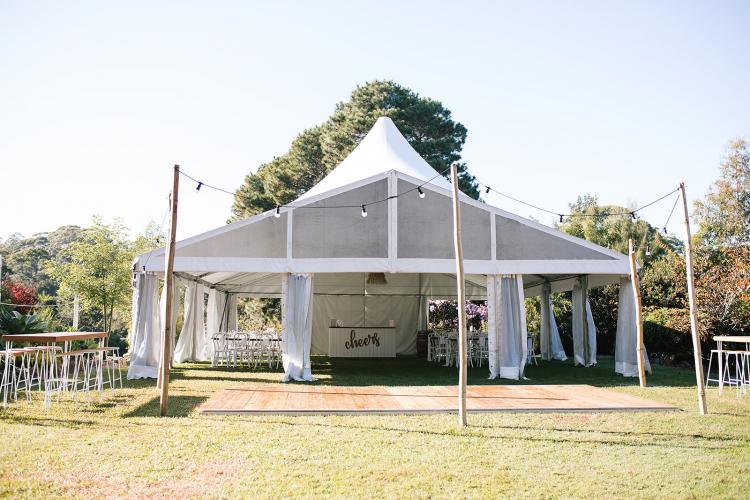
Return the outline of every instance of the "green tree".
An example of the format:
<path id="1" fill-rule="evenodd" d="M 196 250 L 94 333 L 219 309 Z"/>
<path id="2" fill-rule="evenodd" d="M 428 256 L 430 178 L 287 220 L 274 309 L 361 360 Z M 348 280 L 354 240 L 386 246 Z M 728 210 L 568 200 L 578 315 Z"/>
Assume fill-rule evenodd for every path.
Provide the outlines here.
<path id="1" fill-rule="evenodd" d="M 373 81 L 357 87 L 352 93 L 349 101 L 338 103 L 332 116 L 322 125 L 303 131 L 293 142 L 288 152 L 259 167 L 256 173 L 247 174 L 243 184 L 236 192 L 232 210 L 235 219 L 253 215 L 290 202 L 311 188 L 336 166 L 354 149 L 380 116 L 390 117 L 411 145 L 436 171 L 444 171 L 452 162 L 460 160 L 468 129 L 451 118 L 451 112 L 439 102 L 419 95 L 413 91 L 392 81 Z M 459 168 L 459 186 L 464 193 L 478 200 L 479 196 L 478 184 L 462 162 Z"/>
<path id="2" fill-rule="evenodd" d="M 57 259 L 62 249 L 79 236 L 81 229 L 77 226 L 63 226 L 52 232 L 36 234 L 28 238 L 15 234 L 0 245 L 0 252 L 3 256 L 3 266 L 2 273 L 3 277 L 9 277 L 26 283 L 33 284 L 40 294 L 47 296 L 54 296 L 57 292 L 57 284 L 47 272 L 46 267 L 47 262 Z"/>
<path id="3" fill-rule="evenodd" d="M 127 229 L 117 219 L 110 225 L 105 224 L 99 217 L 95 217 L 92 226 L 86 229 L 78 240 L 66 246 L 62 251 L 60 260 L 49 262 L 48 271 L 59 283 L 61 294 L 71 296 L 75 294 L 80 295 L 84 308 L 95 308 L 101 311 L 104 331 L 110 332 L 115 308 L 119 306 L 127 306 L 129 302 L 131 281 L 131 265 L 135 254 L 129 241 Z"/>
<path id="4" fill-rule="evenodd" d="M 714 248 L 725 246 L 750 245 L 750 145 L 743 139 L 736 139 L 730 143 L 727 154 L 720 166 L 720 176 L 710 188 L 704 200 L 695 202 L 695 216 L 699 225 L 697 236 L 699 243 Z"/>
<path id="5" fill-rule="evenodd" d="M 667 253 L 681 247 L 681 243 L 675 238 L 662 236 L 657 229 L 644 220 L 630 216 L 634 209 L 615 205 L 599 205 L 597 196 L 588 194 L 578 197 L 575 203 L 569 204 L 571 215 L 564 223 L 557 224 L 557 228 L 572 235 L 625 254 L 628 254 L 628 240 L 633 238 L 636 248 L 636 255 L 639 263 L 645 266 L 652 260 L 662 257 Z"/>

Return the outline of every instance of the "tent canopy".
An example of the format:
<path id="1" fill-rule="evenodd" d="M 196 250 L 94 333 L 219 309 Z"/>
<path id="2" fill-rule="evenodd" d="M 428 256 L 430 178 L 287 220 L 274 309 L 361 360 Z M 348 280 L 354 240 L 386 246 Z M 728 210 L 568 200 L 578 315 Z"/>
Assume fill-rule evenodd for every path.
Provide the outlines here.
<path id="1" fill-rule="evenodd" d="M 310 380 L 310 354 L 329 354 L 328 328 L 333 320 L 352 327 L 395 325 L 395 353 L 412 355 L 416 350 L 416 332 L 427 327 L 428 298 L 454 298 L 456 294 L 451 185 L 411 147 L 389 118 L 381 117 L 350 155 L 306 194 L 286 206 L 177 242 L 174 269 L 178 277 L 197 283 L 191 303 L 202 304 L 199 295 L 209 289 L 209 323 L 204 334 L 202 322 L 192 321 L 184 347 L 193 347 L 220 330 L 237 328 L 237 296 L 281 297 L 285 379 Z M 593 321 L 588 321 L 586 289 L 616 282 L 630 274 L 628 257 L 482 202 L 460 195 L 462 236 L 467 299 L 487 299 L 490 376 L 521 377 L 526 356 L 526 328 L 523 297 L 572 290 L 578 299 L 573 304 L 574 348 L 586 354 L 581 364 L 596 364 Z M 133 363 L 128 377 L 156 376 L 154 332 L 160 330 L 155 308 L 158 276 L 163 274 L 165 255 L 163 247 L 136 258 L 137 285 L 134 295 Z M 633 350 L 624 349 L 635 342 L 633 308 L 618 318 L 618 366 L 633 367 Z M 186 306 L 186 318 L 202 316 L 199 311 Z"/>
<path id="2" fill-rule="evenodd" d="M 345 288 L 362 281 L 363 273 L 387 273 L 390 283 L 394 272 L 410 275 L 412 289 L 427 275 L 449 275 L 455 271 L 450 184 L 411 147 L 388 117 L 380 117 L 373 128 L 348 157 L 307 193 L 281 209 L 278 217 L 274 210 L 177 242 L 174 269 L 183 276 L 221 290 L 263 296 L 278 296 L 280 289 L 278 274 L 283 273 L 335 274 L 333 286 Z M 620 276 L 629 275 L 629 263 L 626 256 L 462 195 L 461 200 L 463 249 L 465 271 L 472 275 L 522 274 L 527 295 L 536 295 L 544 282 L 552 282 L 553 291 L 571 290 L 576 276 L 589 275 L 590 287 L 617 282 Z M 163 273 L 165 251 L 161 248 L 138 257 L 133 265 L 136 272 Z M 418 195 L 417 186 L 426 194 L 423 198 Z M 368 217 L 361 216 L 364 203 Z M 483 280 L 477 276 L 475 282 L 483 285 Z"/>

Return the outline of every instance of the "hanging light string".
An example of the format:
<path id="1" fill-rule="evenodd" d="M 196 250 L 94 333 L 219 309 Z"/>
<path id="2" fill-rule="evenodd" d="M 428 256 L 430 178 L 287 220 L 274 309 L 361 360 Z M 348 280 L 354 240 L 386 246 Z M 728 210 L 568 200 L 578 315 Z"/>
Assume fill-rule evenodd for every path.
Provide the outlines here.
<path id="1" fill-rule="evenodd" d="M 604 211 L 606 212 L 592 214 L 586 213 L 562 213 L 543 208 L 524 201 L 498 191 L 482 183 L 478 183 L 485 187 L 485 194 L 488 194 L 490 191 L 499 195 L 535 209 L 559 217 L 559 223 L 564 222 L 564 218 L 579 217 L 599 217 L 622 216 L 630 216 L 634 221 L 636 218 L 636 214 L 641 211 L 659 202 L 677 192 L 680 188 L 676 188 L 668 193 L 636 209 L 629 211 L 612 212 Z"/>
<path id="2" fill-rule="evenodd" d="M 668 233 L 667 227 L 670 221 L 680 198 L 680 197 L 679 193 L 675 198 L 675 200 L 671 210 L 667 219 L 662 229 L 664 235 L 667 235 Z"/>
<path id="3" fill-rule="evenodd" d="M 197 183 L 196 191 L 200 191 L 201 188 L 204 187 L 211 189 L 228 194 L 234 196 L 235 192 L 227 190 L 208 184 L 193 177 L 188 174 L 180 169 L 179 172 L 180 174 Z"/>
<path id="4" fill-rule="evenodd" d="M 341 205 L 319 206 L 305 205 L 297 206 L 292 204 L 286 205 L 279 205 L 276 209 L 276 214 L 279 214 L 279 208 L 310 209 L 328 209 L 351 208 L 361 208 L 361 213 L 363 217 L 367 217 L 367 212 L 366 207 L 375 205 L 386 202 L 390 200 L 399 198 L 415 191 L 419 192 L 419 198 L 425 198 L 425 193 L 423 187 L 429 184 L 433 181 L 449 172 L 451 167 L 449 167 L 436 174 L 428 180 L 410 189 L 404 191 L 395 195 L 391 195 L 382 199 L 357 205 Z"/>
<path id="5" fill-rule="evenodd" d="M 308 209 L 344 209 L 361 208 L 361 213 L 363 217 L 367 216 L 366 207 L 386 202 L 408 194 L 417 190 L 420 198 L 424 199 L 425 193 L 423 187 L 431 183 L 440 176 L 444 176 L 450 169 L 450 166 L 435 175 L 427 181 L 420 184 L 412 188 L 397 194 L 389 196 L 385 198 L 362 204 L 354 205 L 334 205 L 322 206 L 302 205 L 298 206 L 293 204 L 277 205 L 274 211 L 274 217 L 280 217 L 281 213 L 281 208 Z M 196 191 L 200 191 L 201 187 L 205 187 L 234 196 L 235 193 L 206 183 L 195 178 L 180 170 L 180 174 L 197 183 Z"/>
<path id="6" fill-rule="evenodd" d="M 557 216 L 563 216 L 560 213 L 543 208 L 537 206 L 514 197 L 498 191 L 494 189 L 487 185 L 484 185 L 480 183 L 480 185 L 483 185 L 485 189 L 485 194 L 489 194 L 490 190 L 494 193 L 514 201 L 546 213 Z"/>
<path id="7" fill-rule="evenodd" d="M 491 192 L 539 211 L 558 217 L 561 224 L 565 218 L 580 217 L 603 217 L 628 216 L 635 220 L 638 213 L 679 191 L 679 187 L 658 198 L 634 210 L 611 212 L 607 211 L 599 213 L 565 213 L 544 208 L 499 191 L 473 177 L 478 185 L 483 187 L 486 195 Z M 424 199 L 426 194 L 422 188 L 438 178 L 448 173 L 450 166 L 435 175 L 427 181 L 403 192 L 370 202 L 354 205 L 334 205 L 322 206 L 285 204 L 276 206 L 273 213 L 276 218 L 281 217 L 281 208 L 308 209 L 361 209 L 361 217 L 367 217 L 367 207 L 379 204 L 408 194 L 417 190 L 420 199 Z M 180 174 L 197 183 L 196 190 L 200 191 L 201 187 L 205 187 L 234 196 L 234 192 L 211 185 L 199 180 L 180 170 Z M 675 201 L 670 217 L 674 211 L 677 201 Z"/>

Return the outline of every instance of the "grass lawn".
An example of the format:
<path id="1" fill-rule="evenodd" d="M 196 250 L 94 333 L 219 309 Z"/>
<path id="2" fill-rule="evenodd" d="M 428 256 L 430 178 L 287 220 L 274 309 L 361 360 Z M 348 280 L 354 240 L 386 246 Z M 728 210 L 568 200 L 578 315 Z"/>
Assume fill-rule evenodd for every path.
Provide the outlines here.
<path id="1" fill-rule="evenodd" d="M 527 369 L 528 383 L 586 383 L 673 404 L 685 411 L 643 413 L 469 414 L 470 427 L 457 431 L 455 415 L 370 416 L 304 416 L 206 417 L 197 415 L 196 407 L 218 389 L 244 382 L 279 383 L 281 373 L 217 369 L 204 365 L 179 365 L 173 373 L 169 419 L 158 418 L 158 395 L 154 381 L 131 381 L 116 395 L 91 404 L 65 401 L 45 411 L 38 396 L 30 405 L 24 402 L 0 414 L 0 496 L 142 496 L 217 497 L 256 496 L 477 497 L 481 496 L 652 497 L 747 496 L 750 492 L 750 396 L 737 400 L 731 390 L 720 397 L 713 386 L 708 392 L 709 416 L 698 416 L 693 372 L 658 366 L 645 391 L 637 387 L 637 380 L 614 376 L 612 359 L 603 358 L 596 368 L 575 368 L 569 363 L 554 362 Z M 457 371 L 414 359 L 376 360 L 314 359 L 313 372 L 324 385 L 443 385 L 456 383 Z M 510 383 L 486 380 L 487 368 L 469 370 L 469 384 Z"/>

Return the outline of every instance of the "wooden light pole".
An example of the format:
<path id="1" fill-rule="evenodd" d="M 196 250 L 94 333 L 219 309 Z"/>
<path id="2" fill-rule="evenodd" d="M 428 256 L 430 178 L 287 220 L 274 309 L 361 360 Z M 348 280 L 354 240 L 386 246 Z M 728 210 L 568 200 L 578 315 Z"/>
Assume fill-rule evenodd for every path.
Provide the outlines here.
<path id="1" fill-rule="evenodd" d="M 166 416 L 168 405 L 168 392 L 170 369 L 172 326 L 171 319 L 173 315 L 174 300 L 173 291 L 174 274 L 173 274 L 177 218 L 179 180 L 179 165 L 174 165 L 173 186 L 170 198 L 171 208 L 171 215 L 166 249 L 165 270 L 165 311 L 164 315 L 162 357 L 160 371 L 161 388 L 160 399 L 160 416 Z"/>
<path id="2" fill-rule="evenodd" d="M 702 355 L 698 328 L 693 269 L 693 256 L 691 234 L 687 201 L 684 182 L 681 182 L 679 187 L 683 203 L 683 209 L 685 233 L 685 248 L 686 268 L 690 323 L 694 353 L 694 359 L 696 379 L 698 392 L 698 403 L 699 413 L 702 415 L 707 413 L 704 380 L 703 376 Z"/>
<path id="3" fill-rule="evenodd" d="M 465 310 L 465 290 L 460 221 L 460 209 L 457 170 L 457 163 L 452 163 L 451 168 L 452 194 L 454 230 L 454 244 L 456 263 L 457 295 L 458 307 L 458 343 L 459 355 L 458 420 L 459 427 L 467 426 L 466 409 L 466 389 L 467 381 L 466 350 L 467 346 L 466 339 Z"/>
<path id="4" fill-rule="evenodd" d="M 633 239 L 629 239 L 629 255 L 631 275 L 631 280 L 635 302 L 636 314 L 637 348 L 636 348 L 639 379 L 640 387 L 646 387 L 645 356 L 642 305 L 641 294 L 639 284 L 639 279 L 636 266 L 636 258 Z"/>

